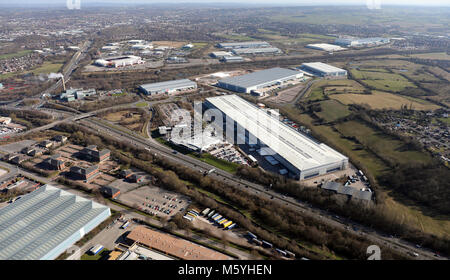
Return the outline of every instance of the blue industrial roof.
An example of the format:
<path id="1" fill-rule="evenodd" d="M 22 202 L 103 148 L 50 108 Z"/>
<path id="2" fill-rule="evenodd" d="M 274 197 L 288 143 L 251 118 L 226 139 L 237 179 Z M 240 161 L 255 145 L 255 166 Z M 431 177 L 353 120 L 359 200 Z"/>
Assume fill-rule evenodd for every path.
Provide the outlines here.
<path id="1" fill-rule="evenodd" d="M 78 240 L 84 233 L 104 220 L 110 215 L 110 209 L 105 206 L 83 198 L 49 185 L 45 185 L 3 208 L 0 211 L 0 260 L 36 260 L 50 258 L 55 258 L 58 256 L 49 257 L 49 255 L 62 253 L 66 249 Z M 79 237 L 73 240 L 71 240 L 75 237 Z"/>

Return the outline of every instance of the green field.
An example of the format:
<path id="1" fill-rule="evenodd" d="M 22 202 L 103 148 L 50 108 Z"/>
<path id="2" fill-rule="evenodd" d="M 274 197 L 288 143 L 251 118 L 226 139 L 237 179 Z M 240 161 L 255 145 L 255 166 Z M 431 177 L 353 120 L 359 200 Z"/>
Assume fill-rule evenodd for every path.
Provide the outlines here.
<path id="1" fill-rule="evenodd" d="M 148 103 L 146 102 L 140 102 L 136 104 L 136 107 L 140 107 L 138 108 L 143 107 L 147 107 L 148 105 Z"/>
<path id="2" fill-rule="evenodd" d="M 35 75 L 44 74 L 55 73 L 60 71 L 63 65 L 63 63 L 55 63 L 47 61 L 46 61 L 39 67 L 27 72 L 30 72 L 34 74 Z"/>
<path id="3" fill-rule="evenodd" d="M 200 160 L 218 168 L 233 174 L 236 173 L 237 169 L 239 166 L 239 164 L 234 163 L 223 160 L 215 157 L 209 154 L 202 154 L 201 157 L 192 156 Z"/>
<path id="4" fill-rule="evenodd" d="M 322 110 L 321 111 L 316 113 L 319 117 L 323 118 L 326 122 L 330 122 L 335 121 L 341 118 L 348 116 L 350 113 L 347 106 L 342 104 L 339 102 L 335 100 L 327 100 L 320 102 L 320 105 Z"/>
<path id="5" fill-rule="evenodd" d="M 424 100 L 416 98 L 398 95 L 385 92 L 377 91 L 372 91 L 372 94 L 342 94 L 330 95 L 331 99 L 337 100 L 343 104 L 349 105 L 350 104 L 364 104 L 368 105 L 371 109 L 400 109 L 404 106 L 410 107 L 416 110 L 433 110 L 438 109 L 441 107 Z"/>
<path id="6" fill-rule="evenodd" d="M 32 52 L 31 50 L 23 50 L 14 53 L 4 54 L 0 55 L 0 60 L 5 59 L 9 59 L 15 57 L 21 57 L 26 55 Z"/>
<path id="7" fill-rule="evenodd" d="M 340 133 L 346 136 L 350 136 L 355 137 L 358 141 L 384 157 L 389 158 L 393 161 L 401 164 L 412 163 L 430 163 L 432 159 L 430 155 L 427 153 L 412 150 L 409 148 L 400 140 L 393 138 L 362 123 L 357 121 L 348 121 L 346 122 L 337 124 L 336 127 Z"/>
<path id="8" fill-rule="evenodd" d="M 416 88 L 416 86 L 410 82 L 405 78 L 397 74 L 377 72 L 356 70 L 355 68 L 350 71 L 354 78 L 360 80 L 367 85 L 377 89 L 382 90 L 394 92 L 400 92 L 408 88 Z"/>

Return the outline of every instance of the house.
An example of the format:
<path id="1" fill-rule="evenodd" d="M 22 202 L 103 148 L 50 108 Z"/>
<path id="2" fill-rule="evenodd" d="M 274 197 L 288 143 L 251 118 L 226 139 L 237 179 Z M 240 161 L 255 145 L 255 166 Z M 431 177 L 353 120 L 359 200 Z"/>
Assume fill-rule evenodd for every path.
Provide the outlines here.
<path id="1" fill-rule="evenodd" d="M 120 172 L 120 176 L 125 179 L 129 178 L 132 174 L 133 174 L 131 170 L 123 170 Z"/>
<path id="2" fill-rule="evenodd" d="M 140 183 L 144 180 L 145 176 L 144 175 L 140 175 L 135 173 L 133 174 L 129 177 L 129 179 L 130 181 L 136 183 Z"/>
<path id="3" fill-rule="evenodd" d="M 80 151 L 81 156 L 87 160 L 97 162 L 101 162 L 106 160 L 109 159 L 110 155 L 110 150 L 106 149 L 104 149 L 100 151 L 98 150 L 96 145 L 91 145 L 86 147 Z"/>
<path id="4" fill-rule="evenodd" d="M 15 164 L 19 164 L 23 162 L 26 158 L 24 156 L 20 155 L 15 155 L 17 156 L 12 157 L 10 161 Z"/>
<path id="5" fill-rule="evenodd" d="M 45 148 L 49 148 L 53 146 L 53 142 L 52 142 L 48 140 L 45 140 L 41 142 L 40 141 L 39 146 Z"/>
<path id="6" fill-rule="evenodd" d="M 102 188 L 101 186 L 100 192 L 106 197 L 115 199 L 113 198 L 115 198 L 120 194 L 120 190 L 116 188 L 109 186 L 104 186 Z"/>
<path id="7" fill-rule="evenodd" d="M 99 175 L 99 169 L 98 165 L 93 165 L 89 167 L 81 167 L 73 166 L 69 169 L 72 176 L 80 180 L 85 180 L 83 181 L 88 182 L 93 179 L 98 175 Z"/>
<path id="8" fill-rule="evenodd" d="M 51 169 L 62 170 L 64 167 L 64 163 L 61 159 L 60 161 L 60 155 L 58 154 L 56 154 L 44 160 L 44 163 L 48 165 Z"/>
<path id="9" fill-rule="evenodd" d="M 22 153 L 27 155 L 33 151 L 34 149 L 30 147 L 26 147 L 22 149 L 21 152 Z"/>
<path id="10" fill-rule="evenodd" d="M 65 143 L 67 140 L 68 139 L 67 136 L 61 135 L 57 135 L 53 137 L 52 140 L 56 142 L 63 143 Z"/>

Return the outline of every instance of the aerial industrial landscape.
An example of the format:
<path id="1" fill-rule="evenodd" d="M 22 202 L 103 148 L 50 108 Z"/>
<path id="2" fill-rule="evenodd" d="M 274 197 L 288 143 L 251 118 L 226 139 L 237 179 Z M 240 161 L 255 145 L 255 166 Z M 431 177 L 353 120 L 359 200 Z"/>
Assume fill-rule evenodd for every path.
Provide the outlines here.
<path id="1" fill-rule="evenodd" d="M 269 261 L 274 260 L 448 260 L 450 251 L 450 7 L 383 6 L 380 10 L 361 5 L 314 6 L 243 3 L 155 3 L 151 1 L 99 3 L 86 1 L 79 6 L 51 2 L 29 5 L 25 3 L 0 3 L 0 203 L 0 260 L 115 260 L 196 261 L 213 260 L 225 263 L 235 260 Z"/>

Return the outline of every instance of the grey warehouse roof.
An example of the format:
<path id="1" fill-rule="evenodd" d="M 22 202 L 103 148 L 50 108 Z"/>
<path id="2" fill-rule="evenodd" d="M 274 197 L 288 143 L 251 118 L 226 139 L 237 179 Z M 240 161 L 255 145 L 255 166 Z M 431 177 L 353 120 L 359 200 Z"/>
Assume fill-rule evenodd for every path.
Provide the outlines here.
<path id="1" fill-rule="evenodd" d="M 140 87 L 149 92 L 165 90 L 173 88 L 187 87 L 196 86 L 196 83 L 188 79 L 181 79 L 179 80 L 174 80 L 162 82 L 145 84 L 141 85 L 142 86 Z"/>
<path id="2" fill-rule="evenodd" d="M 304 63 L 301 65 L 317 70 L 321 72 L 328 73 L 339 72 L 346 71 L 346 70 L 330 65 L 320 62 L 313 62 L 311 63 Z"/>
<path id="3" fill-rule="evenodd" d="M 248 74 L 219 80 L 219 83 L 230 84 L 244 88 L 252 87 L 255 86 L 277 80 L 281 79 L 300 74 L 300 72 L 293 70 L 281 68 L 272 68 L 268 69 L 259 71 Z"/>
<path id="4" fill-rule="evenodd" d="M 110 209 L 105 206 L 83 198 L 49 185 L 45 185 L 0 210 L 0 260 L 27 260 L 52 259 L 56 257 L 79 239 L 79 234 L 86 229 L 88 225 L 93 226 L 93 221 L 97 221 L 98 224 L 110 215 Z"/>

